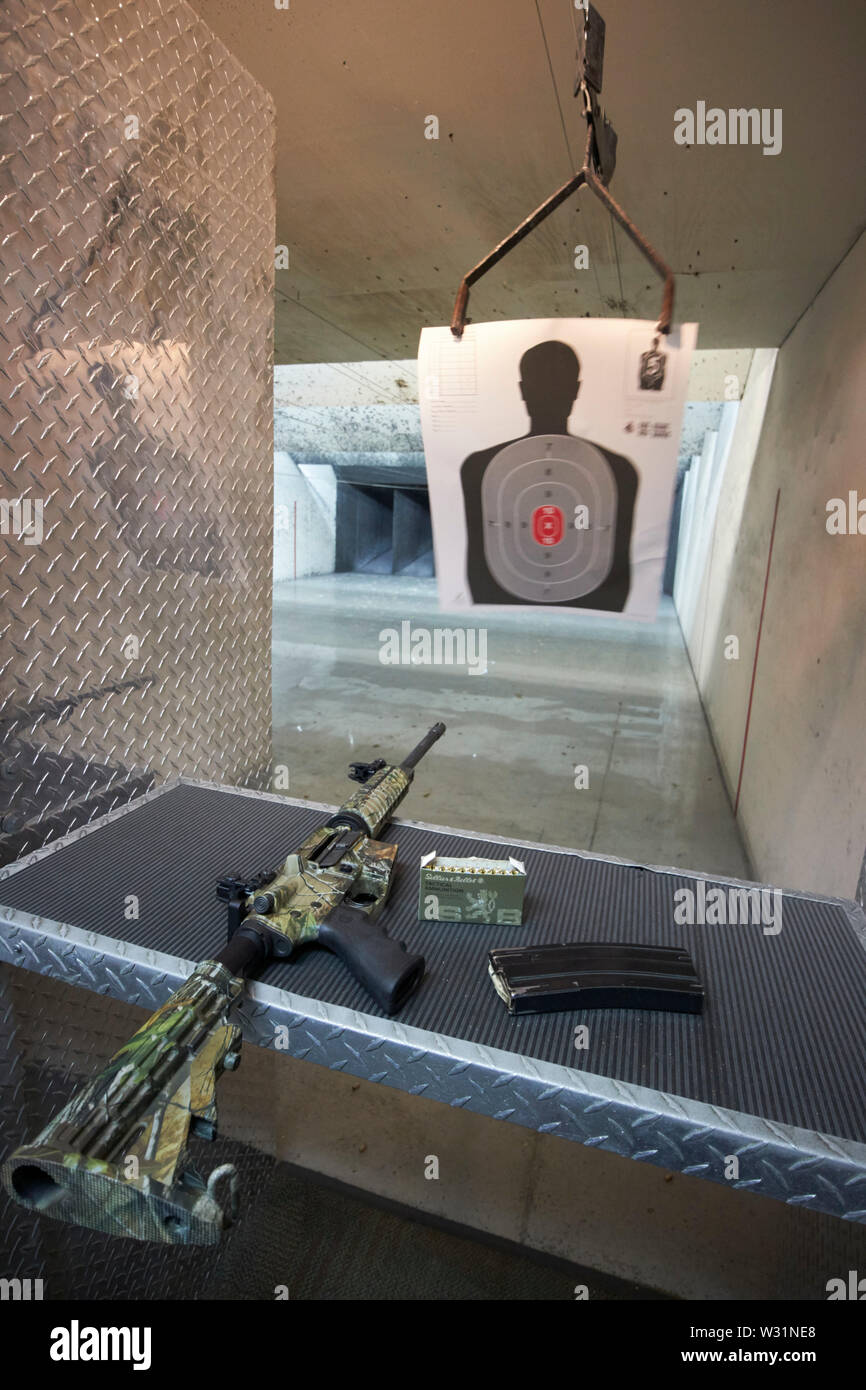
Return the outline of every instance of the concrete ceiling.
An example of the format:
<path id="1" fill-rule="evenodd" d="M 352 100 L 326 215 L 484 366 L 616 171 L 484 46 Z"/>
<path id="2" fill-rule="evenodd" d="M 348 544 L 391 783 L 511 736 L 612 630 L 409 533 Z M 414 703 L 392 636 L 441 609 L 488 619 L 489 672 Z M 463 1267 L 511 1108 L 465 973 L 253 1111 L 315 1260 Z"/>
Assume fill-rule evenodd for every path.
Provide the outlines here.
<path id="1" fill-rule="evenodd" d="M 275 360 L 282 363 L 406 358 L 414 355 L 421 326 L 448 322 L 461 276 L 561 183 L 580 162 L 584 129 L 573 97 L 574 40 L 572 0 L 363 0 L 292 0 L 285 11 L 268 0 L 191 0 L 198 13 L 274 97 L 277 113 L 277 242 L 289 246 L 290 269 L 277 271 Z M 866 119 L 866 7 L 858 0 L 600 0 L 607 31 L 603 101 L 620 138 L 612 192 L 677 273 L 677 319 L 699 321 L 701 348 L 778 345 L 866 224 L 861 145 Z M 656 317 L 660 302 L 658 281 L 608 215 L 585 189 L 553 215 L 471 292 L 470 316 L 485 319 L 580 314 Z M 775 158 L 752 146 L 678 146 L 674 141 L 674 110 L 703 100 L 709 106 L 783 108 L 783 149 Z M 590 269 L 573 269 L 575 245 L 589 246 Z M 427 115 L 439 116 L 440 139 L 423 137 Z"/>

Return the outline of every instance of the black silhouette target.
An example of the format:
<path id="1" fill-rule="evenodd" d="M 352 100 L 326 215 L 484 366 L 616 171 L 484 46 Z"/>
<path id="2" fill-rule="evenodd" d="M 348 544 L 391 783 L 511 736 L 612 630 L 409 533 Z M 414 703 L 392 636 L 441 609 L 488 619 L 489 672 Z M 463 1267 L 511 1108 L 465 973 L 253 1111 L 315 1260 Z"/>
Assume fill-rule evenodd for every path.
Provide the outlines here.
<path id="1" fill-rule="evenodd" d="M 560 605 L 622 612 L 631 588 L 630 545 L 639 477 L 632 461 L 603 445 L 568 433 L 569 418 L 581 388 L 581 365 L 572 347 L 557 340 L 548 340 L 530 347 L 520 358 L 518 388 L 529 415 L 529 433 L 480 449 L 464 459 L 460 472 L 466 519 L 466 580 L 475 603 Z"/>
<path id="2" fill-rule="evenodd" d="M 481 497 L 483 547 L 488 568 L 498 585 L 517 598 L 534 603 L 570 602 L 599 588 L 613 566 L 618 491 L 612 470 L 601 451 L 588 441 L 564 434 L 525 437 L 501 449 L 489 463 L 482 480 Z"/>

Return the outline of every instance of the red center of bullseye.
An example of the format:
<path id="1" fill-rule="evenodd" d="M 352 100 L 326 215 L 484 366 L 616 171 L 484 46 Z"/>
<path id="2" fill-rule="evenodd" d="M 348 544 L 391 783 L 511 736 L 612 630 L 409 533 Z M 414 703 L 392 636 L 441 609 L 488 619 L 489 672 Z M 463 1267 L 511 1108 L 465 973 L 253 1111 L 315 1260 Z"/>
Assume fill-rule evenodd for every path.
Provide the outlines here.
<path id="1" fill-rule="evenodd" d="M 532 531 L 535 541 L 543 546 L 554 546 L 561 541 L 564 529 L 564 523 L 563 514 L 560 508 L 554 505 L 544 505 L 535 509 L 532 516 Z"/>

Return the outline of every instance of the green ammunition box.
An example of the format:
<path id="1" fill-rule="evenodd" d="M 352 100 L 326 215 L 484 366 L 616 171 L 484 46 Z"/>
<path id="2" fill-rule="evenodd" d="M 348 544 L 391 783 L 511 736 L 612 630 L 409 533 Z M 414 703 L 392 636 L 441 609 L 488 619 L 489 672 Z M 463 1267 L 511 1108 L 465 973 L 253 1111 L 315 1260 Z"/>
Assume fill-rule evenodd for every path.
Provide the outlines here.
<path id="1" fill-rule="evenodd" d="M 422 857 L 420 868 L 419 919 L 446 922 L 473 922 L 500 925 L 521 925 L 526 875 L 524 864 L 513 858 L 498 860 L 475 858 L 456 858 L 440 857 L 435 852 Z"/>

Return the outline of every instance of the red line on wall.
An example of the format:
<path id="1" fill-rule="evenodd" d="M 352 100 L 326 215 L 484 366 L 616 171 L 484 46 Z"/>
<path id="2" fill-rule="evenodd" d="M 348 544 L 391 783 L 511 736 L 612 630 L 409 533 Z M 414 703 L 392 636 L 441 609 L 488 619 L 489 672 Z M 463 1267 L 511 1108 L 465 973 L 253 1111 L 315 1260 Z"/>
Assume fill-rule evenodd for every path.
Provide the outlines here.
<path id="1" fill-rule="evenodd" d="M 777 489 L 763 591 L 749 696 L 737 788 L 733 814 L 737 815 L 740 797 L 755 685 L 758 659 L 767 594 L 769 578 L 781 489 Z"/>

